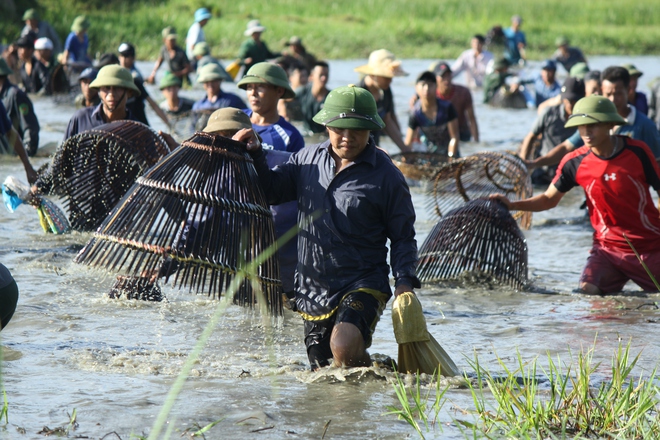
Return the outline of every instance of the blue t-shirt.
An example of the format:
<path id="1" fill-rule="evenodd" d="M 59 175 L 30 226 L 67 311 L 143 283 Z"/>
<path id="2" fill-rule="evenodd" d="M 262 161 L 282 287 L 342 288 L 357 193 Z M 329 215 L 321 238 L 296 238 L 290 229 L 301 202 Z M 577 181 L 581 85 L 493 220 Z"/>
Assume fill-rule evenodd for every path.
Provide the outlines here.
<path id="1" fill-rule="evenodd" d="M 84 37 L 84 41 L 80 42 L 75 32 L 71 32 L 68 36 L 65 43 L 65 49 L 70 53 L 68 54 L 69 60 L 67 61 L 78 62 L 86 62 L 91 64 L 91 60 L 89 58 L 87 54 L 89 43 L 88 35 L 85 32 Z"/>
<path id="2" fill-rule="evenodd" d="M 408 127 L 413 130 L 420 128 L 420 138 L 430 152 L 447 155 L 449 143 L 451 139 L 449 134 L 448 123 L 458 118 L 454 105 L 450 102 L 436 97 L 437 107 L 436 117 L 433 122 L 424 114 L 420 100 L 416 101 L 410 115 L 408 123 Z M 460 157 L 457 153 L 455 157 Z"/>
<path id="3" fill-rule="evenodd" d="M 210 101 L 207 96 L 200 100 L 196 101 L 193 105 L 193 111 L 214 110 L 222 108 L 231 107 L 242 109 L 246 109 L 247 107 L 243 100 L 237 95 L 220 90 L 220 91 L 215 102 Z"/>
<path id="4" fill-rule="evenodd" d="M 561 93 L 561 87 L 557 81 L 554 81 L 552 85 L 547 85 L 540 76 L 534 81 L 535 97 L 535 102 L 537 107 L 543 102 L 548 99 L 558 95 Z"/>
<path id="5" fill-rule="evenodd" d="M 628 117 L 628 120 L 633 119 L 633 124 L 627 124 L 619 127 L 615 134 L 627 136 L 637 140 L 642 141 L 647 144 L 656 158 L 660 158 L 660 133 L 653 122 L 649 118 L 642 114 L 633 107 L 629 106 L 631 112 Z M 579 130 L 567 140 L 577 149 L 585 144 L 579 134 Z"/>
<path id="6" fill-rule="evenodd" d="M 265 150 L 274 150 L 294 152 L 301 150 L 304 146 L 304 140 L 301 134 L 295 127 L 280 116 L 279 120 L 274 124 L 263 126 L 253 124 L 253 129 L 259 134 L 262 139 L 262 145 Z M 250 117 L 253 112 L 249 108 L 243 111 Z"/>
<path id="7" fill-rule="evenodd" d="M 520 53 L 518 47 L 519 43 L 526 45 L 526 41 L 525 34 L 521 31 L 515 31 L 511 28 L 506 28 L 503 32 L 506 38 L 506 50 L 504 55 L 507 60 L 512 64 L 517 64 L 521 58 Z"/>

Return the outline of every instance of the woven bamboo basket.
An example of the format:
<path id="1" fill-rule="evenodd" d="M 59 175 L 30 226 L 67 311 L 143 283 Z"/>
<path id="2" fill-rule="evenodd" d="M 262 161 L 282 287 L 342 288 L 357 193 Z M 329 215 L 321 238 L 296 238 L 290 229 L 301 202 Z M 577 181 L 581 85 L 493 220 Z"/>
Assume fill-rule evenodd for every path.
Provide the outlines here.
<path id="1" fill-rule="evenodd" d="M 422 282 L 454 280 L 466 272 L 475 272 L 487 274 L 500 283 L 518 289 L 523 289 L 528 283 L 528 253 L 525 237 L 506 207 L 501 202 L 484 199 L 476 199 L 468 202 L 463 206 L 447 213 L 434 227 L 422 245 L 419 254 L 417 274 Z"/>
<path id="2" fill-rule="evenodd" d="M 448 159 L 444 156 L 439 154 L 422 152 L 405 152 L 390 156 L 393 162 L 405 177 L 416 180 L 432 180 L 437 173 L 440 166 L 446 164 Z"/>
<path id="3" fill-rule="evenodd" d="M 157 274 L 180 288 L 186 286 L 190 292 L 205 293 L 214 298 L 220 298 L 239 271 L 243 269 L 242 262 L 251 262 L 275 242 L 275 235 L 272 215 L 264 195 L 258 183 L 258 176 L 244 145 L 228 138 L 199 132 L 195 134 L 141 177 L 137 181 L 76 257 L 75 262 L 105 269 L 128 277 L 143 277 L 147 274 Z M 282 311 L 281 289 L 278 260 L 273 256 L 260 265 L 255 274 L 250 274 L 233 298 L 240 305 L 254 306 L 259 297 L 252 284 L 261 289 L 271 312 L 278 314 Z"/>
<path id="4" fill-rule="evenodd" d="M 520 200 L 533 196 L 533 187 L 525 164 L 517 155 L 507 152 L 481 152 L 464 158 L 460 158 L 440 166 L 433 178 L 433 185 L 430 191 L 430 208 L 441 218 L 446 212 L 459 207 L 471 200 L 486 197 L 492 194 L 499 193 L 506 195 L 510 200 Z M 513 213 L 515 218 L 523 229 L 530 229 L 532 217 L 531 212 L 521 212 Z"/>
<path id="5" fill-rule="evenodd" d="M 62 195 L 72 229 L 82 231 L 88 231 L 96 229 L 139 176 L 170 152 L 168 145 L 160 136 L 146 125 L 133 121 L 124 120 L 113 122 L 100 126 L 67 139 L 54 155 L 49 171 L 52 184 L 50 192 Z"/>

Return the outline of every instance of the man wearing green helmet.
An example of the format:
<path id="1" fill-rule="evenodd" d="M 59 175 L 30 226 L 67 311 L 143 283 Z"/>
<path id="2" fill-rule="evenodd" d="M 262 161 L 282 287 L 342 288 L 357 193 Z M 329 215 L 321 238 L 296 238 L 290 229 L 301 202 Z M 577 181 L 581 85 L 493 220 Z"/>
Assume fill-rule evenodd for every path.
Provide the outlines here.
<path id="1" fill-rule="evenodd" d="M 511 211 L 542 211 L 555 207 L 567 191 L 579 184 L 585 191 L 590 219 L 594 229 L 593 246 L 580 280 L 580 291 L 589 294 L 607 294 L 621 291 L 627 281 L 631 280 L 647 291 L 657 290 L 627 242 L 631 242 L 655 277 L 660 277 L 660 214 L 651 197 L 649 186 L 660 192 L 660 169 L 649 147 L 643 142 L 625 136 L 609 134 L 614 126 L 624 124 L 625 120 L 620 116 L 614 103 L 604 97 L 592 95 L 577 102 L 570 117 L 566 123 L 566 127 L 576 127 L 585 145 L 565 156 L 560 163 L 553 181 L 545 193 L 520 201 L 509 201 L 505 196 L 497 194 L 491 197 L 503 202 Z"/>
<path id="2" fill-rule="evenodd" d="M 415 215 L 409 190 L 403 176 L 384 151 L 378 149 L 369 133 L 373 130 L 381 130 L 384 125 L 371 92 L 359 87 L 350 86 L 336 88 L 328 94 L 324 108 L 312 119 L 327 128 L 329 139 L 323 143 L 306 147 L 293 155 L 288 163 L 269 170 L 259 138 L 251 131 L 244 131 L 249 151 L 255 162 L 261 185 L 272 205 L 294 200 L 298 201 L 298 261 L 295 286 L 295 304 L 304 321 L 308 357 L 313 369 L 328 365 L 330 358 L 336 365 L 353 366 L 371 365 L 371 360 L 367 352 L 375 326 L 391 294 L 386 242 L 390 240 L 392 274 L 395 280 L 395 296 L 420 286 L 415 273 L 417 250 L 414 227 Z"/>
<path id="3" fill-rule="evenodd" d="M 70 120 L 65 132 L 64 141 L 77 134 L 107 123 L 124 119 L 135 120 L 126 107 L 128 99 L 133 96 L 138 96 L 140 92 L 129 70 L 114 64 L 103 67 L 98 73 L 95 80 L 90 83 L 89 87 L 98 89 L 102 103 L 97 106 L 83 108 L 77 111 Z"/>

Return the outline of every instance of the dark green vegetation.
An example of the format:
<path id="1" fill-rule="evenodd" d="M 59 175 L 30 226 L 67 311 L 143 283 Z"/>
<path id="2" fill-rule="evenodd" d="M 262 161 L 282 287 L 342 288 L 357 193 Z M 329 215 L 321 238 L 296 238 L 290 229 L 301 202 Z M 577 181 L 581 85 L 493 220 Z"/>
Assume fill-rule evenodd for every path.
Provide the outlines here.
<path id="1" fill-rule="evenodd" d="M 485 33 L 494 25 L 508 26 L 512 14 L 520 14 L 524 19 L 523 27 L 529 43 L 529 59 L 541 59 L 553 53 L 555 37 L 563 34 L 587 54 L 652 54 L 660 52 L 660 11 L 655 0 L 640 0 L 636 2 L 607 2 L 603 0 L 554 0 L 509 1 L 505 0 L 447 0 L 439 1 L 417 0 L 330 0 L 253 0 L 249 1 L 173 0 L 156 1 L 106 0 L 0 0 L 0 40 L 8 42 L 14 39 L 20 30 L 22 12 L 29 7 L 34 7 L 65 37 L 75 16 L 84 12 L 91 18 L 90 36 L 92 53 L 114 51 L 122 41 L 130 41 L 137 45 L 139 58 L 154 59 L 161 44 L 160 32 L 166 25 L 175 25 L 182 45 L 196 9 L 206 5 L 215 15 L 204 30 L 216 56 L 229 59 L 236 54 L 248 19 L 259 18 L 268 29 L 263 38 L 273 50 L 280 50 L 291 35 L 300 35 L 310 51 L 323 58 L 365 58 L 371 50 L 385 47 L 401 58 L 453 58 L 469 46 L 470 36 L 476 33 Z"/>

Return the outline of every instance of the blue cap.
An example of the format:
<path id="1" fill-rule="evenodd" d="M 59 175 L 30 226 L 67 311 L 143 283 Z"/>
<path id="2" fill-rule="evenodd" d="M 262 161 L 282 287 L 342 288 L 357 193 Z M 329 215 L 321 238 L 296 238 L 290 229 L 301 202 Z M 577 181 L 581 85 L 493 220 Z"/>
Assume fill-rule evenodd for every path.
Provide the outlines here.
<path id="1" fill-rule="evenodd" d="M 551 60 L 545 60 L 542 65 L 541 68 L 543 70 L 556 70 L 557 68 L 555 61 Z"/>
<path id="2" fill-rule="evenodd" d="M 200 8 L 195 12 L 194 16 L 195 22 L 201 22 L 202 20 L 209 19 L 213 16 L 207 8 Z"/>
<path id="3" fill-rule="evenodd" d="M 93 81 L 96 79 L 98 71 L 97 69 L 92 67 L 87 67 L 89 68 L 84 69 L 79 76 L 78 80 L 87 79 Z"/>

